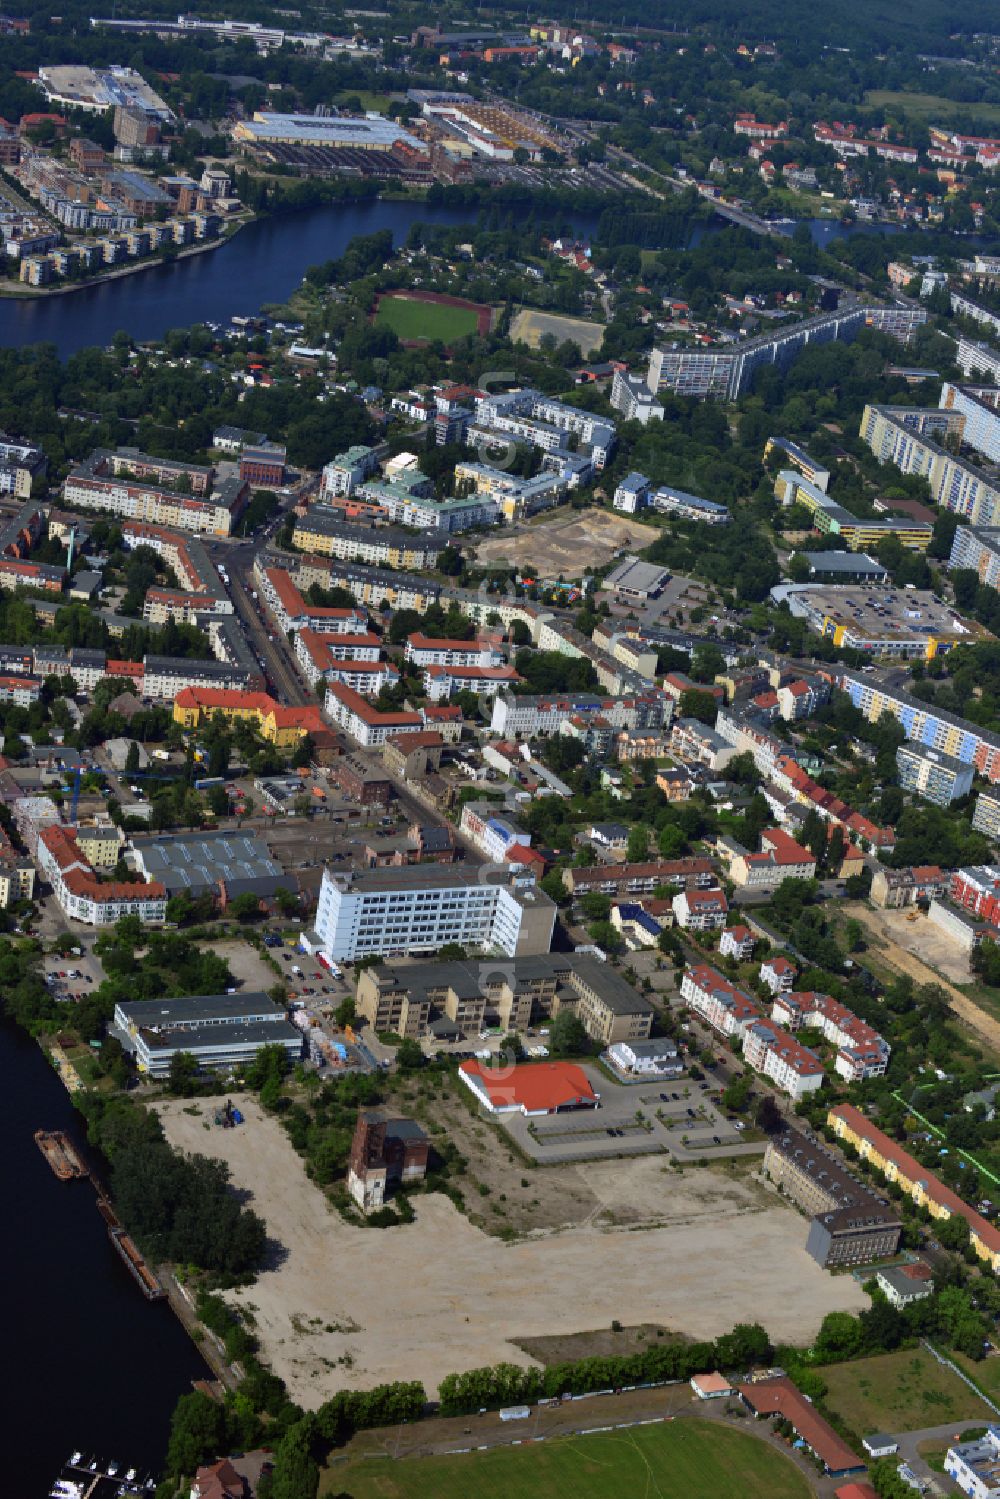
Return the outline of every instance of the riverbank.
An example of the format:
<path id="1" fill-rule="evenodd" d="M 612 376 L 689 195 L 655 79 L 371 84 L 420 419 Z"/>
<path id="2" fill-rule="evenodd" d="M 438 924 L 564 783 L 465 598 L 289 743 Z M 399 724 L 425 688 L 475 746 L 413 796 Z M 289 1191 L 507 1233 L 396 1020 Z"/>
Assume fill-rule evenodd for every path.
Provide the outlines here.
<path id="1" fill-rule="evenodd" d="M 257 215 L 247 214 L 228 225 L 230 231 L 215 239 L 187 247 L 173 256 L 148 256 L 126 265 L 115 267 L 100 275 L 44 287 L 31 287 L 19 282 L 0 282 L 0 298 L 20 300 L 42 300 L 88 290 L 146 271 L 168 266 L 221 248 L 232 241 L 240 230 L 256 220 Z"/>

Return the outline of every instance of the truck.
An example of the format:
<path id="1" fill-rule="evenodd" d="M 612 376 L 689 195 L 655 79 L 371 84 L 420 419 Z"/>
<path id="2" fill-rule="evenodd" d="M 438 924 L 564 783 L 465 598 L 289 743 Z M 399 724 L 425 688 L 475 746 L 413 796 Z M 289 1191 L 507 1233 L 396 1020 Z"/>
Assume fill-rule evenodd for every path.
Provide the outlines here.
<path id="1" fill-rule="evenodd" d="M 160 749 L 155 749 L 151 752 L 153 758 L 161 762 L 168 762 L 170 759 L 170 755 L 168 751 Z"/>

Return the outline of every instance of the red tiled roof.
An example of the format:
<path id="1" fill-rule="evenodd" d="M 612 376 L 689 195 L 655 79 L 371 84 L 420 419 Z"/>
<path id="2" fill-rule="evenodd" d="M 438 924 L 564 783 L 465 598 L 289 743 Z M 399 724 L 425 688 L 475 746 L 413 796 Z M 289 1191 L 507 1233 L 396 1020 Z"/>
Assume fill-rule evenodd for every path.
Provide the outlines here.
<path id="1" fill-rule="evenodd" d="M 387 727 L 391 726 L 419 728 L 423 721 L 418 713 L 404 712 L 382 712 L 376 709 L 355 691 L 341 683 L 334 682 L 328 685 L 328 694 L 339 700 L 348 711 L 369 725 Z"/>
<path id="2" fill-rule="evenodd" d="M 830 1110 L 832 1116 L 842 1118 L 853 1131 L 874 1146 L 883 1158 L 893 1163 L 898 1171 L 910 1180 L 921 1182 L 927 1197 L 946 1209 L 952 1214 L 964 1217 L 977 1237 L 991 1253 L 1000 1252 L 1000 1231 L 966 1203 L 927 1168 L 923 1166 L 910 1154 L 879 1129 L 853 1104 L 841 1104 Z"/>
<path id="3" fill-rule="evenodd" d="M 738 1385 L 738 1392 L 756 1415 L 780 1415 L 789 1421 L 799 1435 L 817 1455 L 831 1474 L 863 1468 L 864 1464 L 785 1375 L 757 1383 Z"/>

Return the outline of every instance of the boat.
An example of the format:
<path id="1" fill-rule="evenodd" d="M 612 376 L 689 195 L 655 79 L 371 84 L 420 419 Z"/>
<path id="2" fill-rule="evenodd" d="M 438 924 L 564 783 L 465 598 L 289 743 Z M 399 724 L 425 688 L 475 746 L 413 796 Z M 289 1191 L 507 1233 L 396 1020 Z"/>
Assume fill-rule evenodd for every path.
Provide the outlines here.
<path id="1" fill-rule="evenodd" d="M 135 1467 L 130 1467 L 126 1472 L 125 1477 L 125 1481 L 130 1483 L 134 1481 L 137 1475 Z"/>
<path id="2" fill-rule="evenodd" d="M 78 1450 L 73 1452 L 68 1461 L 68 1466 L 76 1466 L 80 1463 L 82 1456 L 82 1452 Z"/>
<path id="3" fill-rule="evenodd" d="M 53 1171 L 60 1180 L 70 1180 L 88 1177 L 89 1173 L 87 1169 L 69 1138 L 63 1131 L 47 1131 L 39 1129 L 34 1134 L 34 1139 Z"/>
<path id="4" fill-rule="evenodd" d="M 106 1471 L 107 1477 L 112 1478 L 116 1476 L 119 1471 L 120 1465 L 117 1460 L 111 1459 L 108 1463 Z"/>

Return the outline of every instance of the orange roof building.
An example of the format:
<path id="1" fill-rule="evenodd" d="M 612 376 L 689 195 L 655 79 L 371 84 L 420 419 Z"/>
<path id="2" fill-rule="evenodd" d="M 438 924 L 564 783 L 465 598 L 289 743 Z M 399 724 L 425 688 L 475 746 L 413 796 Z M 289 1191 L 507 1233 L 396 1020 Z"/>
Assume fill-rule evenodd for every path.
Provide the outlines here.
<path id="1" fill-rule="evenodd" d="M 492 1114 L 522 1113 L 530 1118 L 572 1109 L 598 1107 L 600 1095 L 595 1092 L 582 1068 L 574 1064 L 562 1062 L 543 1062 L 522 1064 L 494 1069 L 483 1066 L 478 1060 L 472 1059 L 460 1063 L 459 1078 L 473 1093 L 482 1107 Z"/>
<path id="2" fill-rule="evenodd" d="M 279 748 L 293 748 L 304 736 L 325 728 L 319 706 L 289 707 L 280 704 L 267 693 L 222 689 L 187 687 L 179 692 L 174 701 L 173 720 L 186 729 L 197 728 L 202 721 L 221 714 L 227 723 L 249 721 L 265 739 Z"/>

